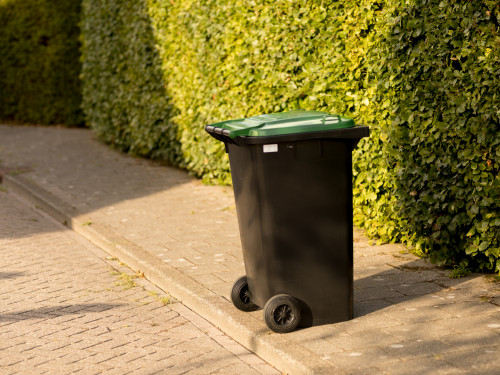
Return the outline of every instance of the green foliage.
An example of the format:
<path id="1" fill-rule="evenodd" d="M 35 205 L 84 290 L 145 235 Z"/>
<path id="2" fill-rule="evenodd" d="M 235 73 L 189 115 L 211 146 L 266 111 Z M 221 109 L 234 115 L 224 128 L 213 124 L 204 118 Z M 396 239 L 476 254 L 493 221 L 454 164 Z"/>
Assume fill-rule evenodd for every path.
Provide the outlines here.
<path id="1" fill-rule="evenodd" d="M 400 219 L 399 239 L 414 245 L 416 249 L 440 264 L 453 265 L 465 262 L 465 266 L 487 270 L 500 269 L 500 209 L 500 183 L 498 175 L 500 161 L 499 112 L 500 63 L 499 6 L 498 2 L 476 0 L 467 2 L 455 1 L 420 0 L 397 11 L 390 23 L 390 31 L 385 42 L 388 56 L 387 69 L 380 83 L 381 88 L 389 84 L 394 93 L 391 97 L 391 110 L 394 115 L 388 133 L 389 142 L 385 148 L 388 163 L 394 170 L 397 209 L 391 217 Z"/>
<path id="2" fill-rule="evenodd" d="M 120 149 L 139 156 L 147 156 L 167 160 L 174 164 L 180 164 L 177 136 L 177 126 L 171 121 L 178 111 L 173 105 L 166 90 L 162 75 L 161 62 L 158 55 L 147 9 L 144 1 L 84 0 L 82 4 L 83 8 L 82 33 L 82 52 L 83 106 L 87 122 L 95 131 L 100 138 Z"/>
<path id="3" fill-rule="evenodd" d="M 498 133 L 499 42 L 498 31 L 499 8 L 495 0 L 474 0 L 465 3 L 455 0 L 406 2 L 394 0 L 329 1 L 157 0 L 84 0 L 83 46 L 84 108 L 90 124 L 104 140 L 132 153 L 163 159 L 187 169 L 207 182 L 230 183 L 229 163 L 222 144 L 209 137 L 203 130 L 204 125 L 224 120 L 298 108 L 323 110 L 353 117 L 356 123 L 370 125 L 371 138 L 362 140 L 354 154 L 354 221 L 370 235 L 384 241 L 402 241 L 413 245 L 416 252 L 442 264 L 465 264 L 468 268 L 500 269 L 498 235 L 499 228 Z"/>
<path id="4" fill-rule="evenodd" d="M 80 107 L 81 102 L 79 48 L 79 36 L 80 2 L 73 0 L 50 1 L 46 0 L 0 0 L 0 118 L 5 121 L 32 123 L 79 125 L 84 121 Z"/>
<path id="5" fill-rule="evenodd" d="M 184 163 L 196 176 L 202 176 L 204 181 L 230 182 L 229 167 L 222 144 L 215 142 L 202 131 L 203 125 L 223 120 L 297 108 L 327 110 L 352 116 L 358 121 L 377 126 L 378 120 L 374 121 L 375 106 L 369 104 L 375 93 L 377 75 L 366 64 L 365 55 L 373 37 L 372 30 L 378 11 L 372 1 L 363 1 L 357 4 L 349 4 L 346 12 L 346 2 L 274 1 L 193 1 L 173 2 L 161 0 L 149 0 L 149 10 L 157 38 L 166 84 L 179 113 L 174 119 L 178 125 Z"/>

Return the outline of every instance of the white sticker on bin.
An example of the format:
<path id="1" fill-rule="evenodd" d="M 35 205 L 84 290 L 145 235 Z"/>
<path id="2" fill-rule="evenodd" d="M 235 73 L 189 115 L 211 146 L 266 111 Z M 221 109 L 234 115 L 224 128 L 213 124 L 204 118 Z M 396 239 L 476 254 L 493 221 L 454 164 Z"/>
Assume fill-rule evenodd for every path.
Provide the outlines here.
<path id="1" fill-rule="evenodd" d="M 278 144 L 267 144 L 263 145 L 263 152 L 266 153 L 278 152 Z"/>

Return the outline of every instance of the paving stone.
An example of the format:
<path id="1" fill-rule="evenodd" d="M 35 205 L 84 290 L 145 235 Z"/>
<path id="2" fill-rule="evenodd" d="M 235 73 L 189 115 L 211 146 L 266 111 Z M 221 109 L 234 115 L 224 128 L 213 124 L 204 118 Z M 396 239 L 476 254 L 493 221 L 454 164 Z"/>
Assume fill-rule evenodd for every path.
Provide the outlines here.
<path id="1" fill-rule="evenodd" d="M 377 329 L 365 329 L 364 331 L 360 332 L 346 334 L 333 338 L 327 338 L 327 340 L 332 342 L 335 345 L 347 351 L 354 351 L 367 348 L 380 347 L 387 347 L 393 344 L 399 343 L 399 340 L 397 339 L 391 334 L 384 333 Z"/>
<path id="2" fill-rule="evenodd" d="M 441 321 L 433 321 L 429 322 L 424 322 L 405 324 L 383 328 L 382 331 L 390 334 L 401 340 L 409 338 L 416 340 L 436 339 L 447 335 L 451 333 L 456 333 L 452 326 L 444 326 Z"/>
<path id="3" fill-rule="evenodd" d="M 190 369 L 196 374 L 208 374 L 234 365 L 243 374 L 277 374 L 276 370 L 229 338 L 206 321 L 178 303 L 175 312 L 169 305 L 165 306 L 159 301 L 158 292 L 149 293 L 157 287 L 142 279 L 140 284 L 127 289 L 114 286 L 120 275 L 128 275 L 133 280 L 134 272 L 115 262 L 113 274 L 104 253 L 72 232 L 29 208 L 10 195 L 0 192 L 0 212 L 9 212 L 9 216 L 0 215 L 0 278 L 3 286 L 10 290 L 19 290 L 21 284 L 25 293 L 10 293 L 9 304 L 0 309 L 0 374 L 37 374 L 50 373 L 67 374 L 126 373 L 130 371 L 140 374 L 150 374 L 151 365 L 157 366 L 158 371 L 165 373 L 165 366 L 169 366 L 173 372 L 183 373 L 186 359 L 209 358 L 210 362 L 197 361 L 190 363 Z M 170 337 L 169 344 L 157 345 L 163 340 L 161 336 Z M 200 330 L 197 326 L 208 328 L 209 334 Z M 189 318 L 196 320 L 196 325 L 190 322 Z"/>
<path id="4" fill-rule="evenodd" d="M 462 369 L 463 372 L 469 374 L 494 375 L 498 375 L 500 368 L 498 365 L 498 359 L 500 355 L 500 346 L 492 346 L 490 347 L 476 347 L 471 350 L 461 351 L 457 351 L 446 353 L 441 356 L 444 361 L 455 365 Z"/>
<path id="5" fill-rule="evenodd" d="M 473 352 L 481 350 L 482 352 L 487 350 L 483 348 L 489 348 L 491 343 L 500 342 L 500 331 L 496 332 L 489 330 L 477 330 L 469 332 L 463 332 L 459 334 L 454 334 L 444 335 L 439 338 L 439 340 L 453 348 L 453 352 L 460 352 L 464 351 Z"/>
<path id="6" fill-rule="evenodd" d="M 358 370 L 364 367 L 367 367 L 376 363 L 379 366 L 385 368 L 389 363 L 398 362 L 401 360 L 396 356 L 391 356 L 384 350 L 380 348 L 362 348 L 354 350 L 350 350 L 340 353 L 335 353 L 328 356 L 323 356 L 322 358 L 330 362 L 334 365 L 350 374 L 354 370 Z"/>
<path id="7" fill-rule="evenodd" d="M 431 373 L 441 375 L 464 375 L 468 373 L 463 370 L 443 360 L 442 355 L 435 355 L 426 357 L 391 363 L 387 364 L 385 368 L 385 373 L 392 375 L 405 375 L 410 373 L 413 375 L 425 375 Z"/>

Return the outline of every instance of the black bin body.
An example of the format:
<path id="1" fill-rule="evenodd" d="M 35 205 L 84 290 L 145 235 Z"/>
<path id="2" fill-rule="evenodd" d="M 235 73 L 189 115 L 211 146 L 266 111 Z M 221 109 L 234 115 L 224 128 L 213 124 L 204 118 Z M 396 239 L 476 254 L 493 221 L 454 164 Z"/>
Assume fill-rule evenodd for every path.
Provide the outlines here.
<path id="1" fill-rule="evenodd" d="M 301 326 L 312 326 L 352 319 L 353 309 L 352 158 L 353 141 L 339 140 L 306 140 L 302 141 L 278 143 L 278 152 L 263 153 L 263 145 L 242 145 L 228 144 L 228 148 L 246 273 L 253 302 L 262 307 L 273 295 L 286 294 L 294 296 L 302 305 Z"/>

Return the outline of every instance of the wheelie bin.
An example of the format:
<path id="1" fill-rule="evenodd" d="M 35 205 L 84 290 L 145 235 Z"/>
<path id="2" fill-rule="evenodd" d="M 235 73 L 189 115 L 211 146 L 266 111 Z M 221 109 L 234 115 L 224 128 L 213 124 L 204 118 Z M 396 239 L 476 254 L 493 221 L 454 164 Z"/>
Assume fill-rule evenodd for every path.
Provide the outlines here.
<path id="1" fill-rule="evenodd" d="M 226 121 L 206 126 L 205 130 L 213 137 L 225 143 L 230 163 L 246 275 L 236 281 L 230 294 L 234 306 L 243 311 L 251 311 L 263 308 L 265 322 L 271 330 L 281 333 L 291 332 L 297 328 L 333 323 L 352 319 L 353 310 L 352 151 L 361 138 L 369 135 L 368 126 L 355 126 L 353 119 L 318 111 L 295 110 L 287 112 L 261 115 L 244 119 Z"/>

